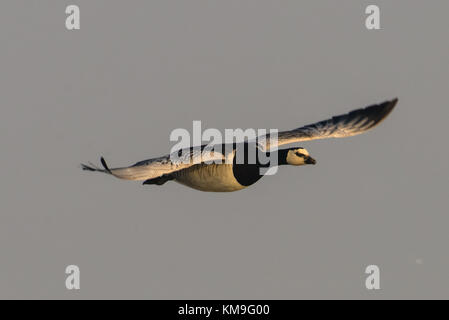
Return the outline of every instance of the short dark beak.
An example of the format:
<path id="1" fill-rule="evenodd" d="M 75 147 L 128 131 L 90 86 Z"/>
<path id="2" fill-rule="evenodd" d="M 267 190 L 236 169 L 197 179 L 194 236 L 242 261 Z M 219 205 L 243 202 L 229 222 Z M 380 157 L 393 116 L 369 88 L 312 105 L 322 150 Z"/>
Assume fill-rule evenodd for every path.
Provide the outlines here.
<path id="1" fill-rule="evenodd" d="M 309 156 L 307 158 L 306 156 L 305 163 L 308 164 L 316 164 L 316 160 Z"/>

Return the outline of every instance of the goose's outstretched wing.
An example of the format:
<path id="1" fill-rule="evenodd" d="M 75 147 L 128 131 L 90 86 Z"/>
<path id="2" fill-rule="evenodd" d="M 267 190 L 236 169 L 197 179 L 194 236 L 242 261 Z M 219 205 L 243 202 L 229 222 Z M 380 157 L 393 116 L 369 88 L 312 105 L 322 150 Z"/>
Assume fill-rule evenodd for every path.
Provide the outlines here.
<path id="1" fill-rule="evenodd" d="M 100 172 L 110 174 L 118 178 L 128 180 L 137 180 L 142 181 L 150 179 L 158 178 L 176 171 L 182 170 L 197 164 L 205 162 L 225 162 L 226 160 L 225 154 L 214 150 L 207 152 L 203 152 L 204 146 L 200 148 L 195 148 L 183 149 L 168 155 L 138 162 L 128 167 L 114 168 L 110 169 L 102 156 L 101 160 L 103 167 L 103 169 L 91 164 L 87 165 L 81 164 L 82 169 L 84 170 Z"/>
<path id="2" fill-rule="evenodd" d="M 398 98 L 379 104 L 369 106 L 365 108 L 354 110 L 346 114 L 335 116 L 330 119 L 322 121 L 289 131 L 278 132 L 278 146 L 298 142 L 318 139 L 333 138 L 339 138 L 352 136 L 360 134 L 372 128 L 385 119 L 395 106 L 398 100 Z M 267 138 L 267 149 L 271 149 L 270 148 Z"/>

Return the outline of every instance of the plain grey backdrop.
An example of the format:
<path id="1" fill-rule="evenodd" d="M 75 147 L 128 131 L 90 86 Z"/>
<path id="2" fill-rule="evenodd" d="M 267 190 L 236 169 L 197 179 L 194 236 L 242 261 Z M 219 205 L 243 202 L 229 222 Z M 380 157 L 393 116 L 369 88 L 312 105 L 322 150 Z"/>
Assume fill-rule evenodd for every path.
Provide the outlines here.
<path id="1" fill-rule="evenodd" d="M 98 1 L 7 1 L 0 3 L 0 142 L 1 150 L 0 185 L 1 203 L 0 226 L 0 298 L 190 298 L 194 299 L 241 298 L 293 299 L 304 298 L 449 298 L 448 135 L 447 131 L 449 83 L 448 1 L 251 1 Z M 232 193 L 203 193 L 171 182 L 159 187 L 115 179 L 106 175 L 83 172 L 78 165 L 105 156 L 111 166 L 128 165 L 136 161 L 166 154 L 172 146 L 168 136 L 174 128 L 192 128 L 192 120 L 201 120 L 204 128 L 267 128 L 290 129 L 398 96 L 400 103 L 388 119 L 372 131 L 356 137 L 302 143 L 319 162 L 316 166 L 282 167 L 278 173 L 245 190 Z M 371 32 L 365 28 L 365 6 L 375 3 L 381 7 L 381 30 Z M 82 29 L 68 32 L 65 27 L 65 7 L 70 4 L 80 5 Z M 365 267 L 376 263 L 381 270 L 381 291 L 365 290 Z M 81 291 L 68 291 L 65 287 L 65 268 L 74 263 L 81 269 Z"/>

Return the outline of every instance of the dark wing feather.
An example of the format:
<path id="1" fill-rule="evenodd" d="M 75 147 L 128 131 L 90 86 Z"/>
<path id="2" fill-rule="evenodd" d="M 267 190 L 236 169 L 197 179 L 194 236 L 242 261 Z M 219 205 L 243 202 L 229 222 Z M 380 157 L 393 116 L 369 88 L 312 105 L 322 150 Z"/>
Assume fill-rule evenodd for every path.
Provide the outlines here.
<path id="1" fill-rule="evenodd" d="M 203 153 L 201 148 L 189 148 L 165 156 L 141 161 L 128 167 L 115 168 L 109 169 L 105 160 L 101 157 L 101 162 L 104 168 L 104 170 L 93 165 L 81 165 L 83 170 L 102 172 L 110 174 L 121 179 L 146 181 L 144 180 L 154 179 L 177 171 L 182 170 L 203 162 L 225 162 L 226 160 L 224 154 L 215 150 L 209 152 Z"/>
<path id="2" fill-rule="evenodd" d="M 290 131 L 286 131 L 278 133 L 278 146 L 298 142 L 318 139 L 333 138 L 339 138 L 352 136 L 360 134 L 372 128 L 385 119 L 395 106 L 398 100 L 398 98 L 379 104 L 369 106 L 365 108 L 354 110 L 346 114 L 335 116 L 330 119 L 322 121 L 295 129 Z"/>

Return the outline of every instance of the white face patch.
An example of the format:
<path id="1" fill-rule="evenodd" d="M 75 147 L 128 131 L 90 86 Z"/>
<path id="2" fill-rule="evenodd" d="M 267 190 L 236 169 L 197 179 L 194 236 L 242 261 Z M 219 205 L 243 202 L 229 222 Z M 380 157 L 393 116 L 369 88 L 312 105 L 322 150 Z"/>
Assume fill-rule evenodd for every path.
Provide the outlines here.
<path id="1" fill-rule="evenodd" d="M 306 156 L 310 156 L 309 155 L 308 151 L 304 148 L 300 148 L 293 150 L 298 153 L 303 154 Z"/>
<path id="2" fill-rule="evenodd" d="M 288 151 L 286 160 L 288 164 L 297 166 L 306 164 L 305 163 L 305 158 L 309 156 L 309 154 L 307 150 L 303 148 L 299 148 L 297 149 L 293 149 Z"/>

